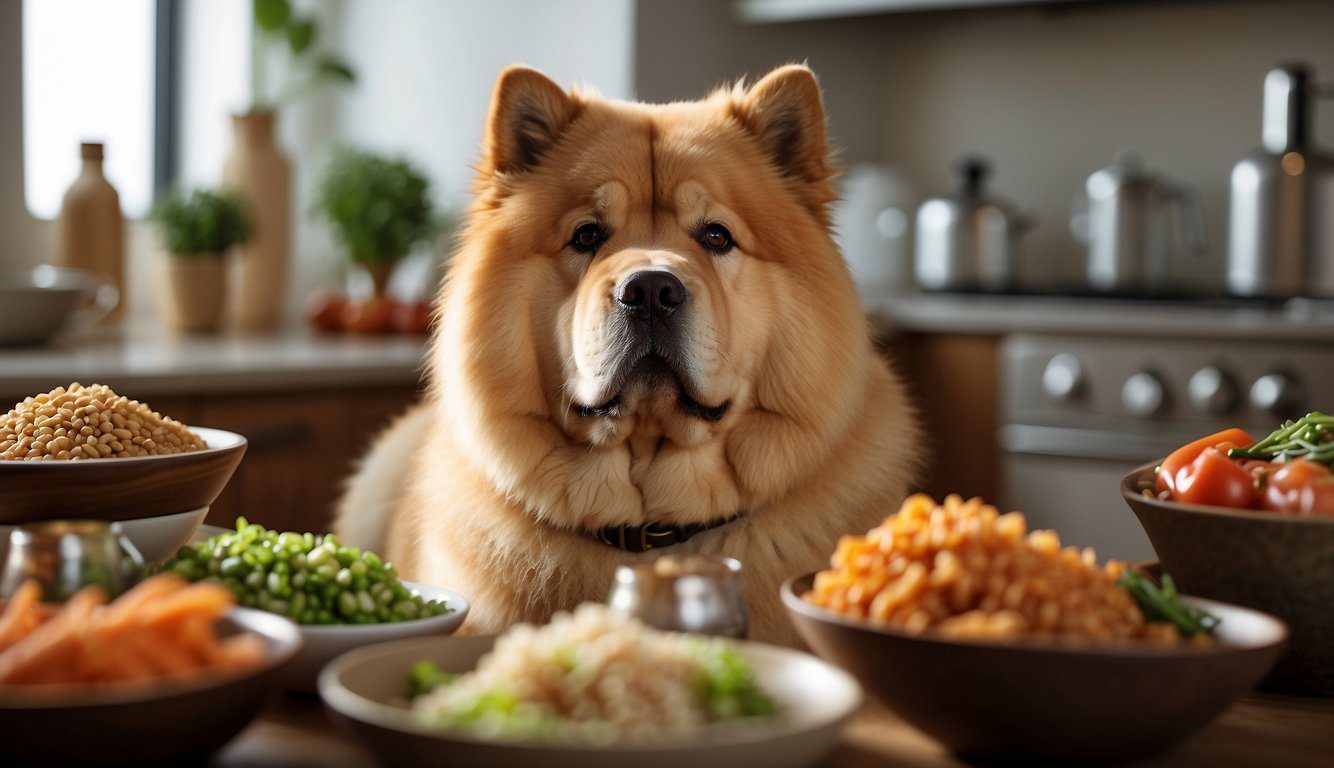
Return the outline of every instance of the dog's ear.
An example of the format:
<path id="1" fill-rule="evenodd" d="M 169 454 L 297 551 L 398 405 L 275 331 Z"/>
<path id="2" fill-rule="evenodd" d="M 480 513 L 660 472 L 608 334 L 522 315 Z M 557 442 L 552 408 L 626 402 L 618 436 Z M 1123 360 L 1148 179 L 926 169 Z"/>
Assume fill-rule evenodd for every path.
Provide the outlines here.
<path id="1" fill-rule="evenodd" d="M 493 92 L 484 141 L 484 156 L 493 170 L 502 173 L 519 172 L 533 167 L 544 153 L 554 145 L 560 134 L 578 112 L 578 105 L 574 99 L 551 80 L 536 70 L 521 66 L 509 66 L 499 75 Z"/>
<path id="2" fill-rule="evenodd" d="M 739 106 L 739 115 L 744 123 L 761 142 L 771 159 L 784 175 L 796 177 L 809 182 L 825 182 L 833 175 L 825 133 L 825 117 L 819 86 L 813 73 L 805 65 L 787 65 L 774 70 L 758 82 L 746 93 Z"/>

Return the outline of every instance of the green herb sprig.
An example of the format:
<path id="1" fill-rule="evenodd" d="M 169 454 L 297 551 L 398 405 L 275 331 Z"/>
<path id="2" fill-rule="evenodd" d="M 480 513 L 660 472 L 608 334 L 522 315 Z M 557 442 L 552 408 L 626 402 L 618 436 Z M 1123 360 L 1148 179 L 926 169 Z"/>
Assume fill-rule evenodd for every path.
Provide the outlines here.
<path id="1" fill-rule="evenodd" d="M 705 645 L 700 654 L 700 667 L 692 681 L 697 693 L 712 716 L 720 720 L 773 714 L 777 709 L 775 704 L 758 685 L 751 664 L 732 646 L 721 643 Z"/>
<path id="2" fill-rule="evenodd" d="M 436 664 L 429 660 L 422 660 L 415 663 L 409 671 L 409 697 L 414 698 L 431 693 L 438 687 L 451 683 L 456 679 L 457 675 L 440 670 Z"/>
<path id="3" fill-rule="evenodd" d="M 1128 569 L 1120 577 L 1117 584 L 1135 597 L 1147 621 L 1154 622 L 1166 622 L 1174 624 L 1185 638 L 1203 633 L 1210 635 L 1221 621 L 1216 616 L 1202 609 L 1182 603 L 1171 575 L 1163 574 L 1161 587 L 1154 583 L 1150 577 L 1139 571 Z"/>
<path id="4" fill-rule="evenodd" d="M 1328 465 L 1334 465 L 1334 416 L 1312 412 L 1295 421 L 1288 420 L 1278 429 L 1254 445 L 1247 448 L 1233 448 L 1228 451 L 1227 457 L 1237 459 L 1252 459 L 1270 461 L 1287 461 L 1302 458 Z"/>

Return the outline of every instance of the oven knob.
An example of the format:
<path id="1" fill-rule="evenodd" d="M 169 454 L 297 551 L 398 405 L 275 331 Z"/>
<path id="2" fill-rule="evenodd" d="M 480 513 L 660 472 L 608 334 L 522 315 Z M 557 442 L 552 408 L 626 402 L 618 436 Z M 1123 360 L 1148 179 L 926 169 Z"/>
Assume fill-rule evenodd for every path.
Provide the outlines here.
<path id="1" fill-rule="evenodd" d="M 1051 357 L 1044 370 L 1041 381 L 1043 391 L 1051 399 L 1058 402 L 1068 402 L 1076 397 L 1083 384 L 1084 375 L 1082 365 L 1076 356 L 1066 353 L 1061 353 Z"/>
<path id="2" fill-rule="evenodd" d="M 1136 416 L 1149 417 L 1158 413 L 1165 404 L 1166 391 L 1161 379 L 1151 372 L 1141 371 L 1128 378 L 1123 386 L 1121 395 L 1123 404 L 1127 411 Z"/>
<path id="3" fill-rule="evenodd" d="M 1187 388 L 1188 398 L 1194 407 L 1203 412 L 1215 416 L 1224 416 L 1236 408 L 1238 397 L 1238 388 L 1233 378 L 1228 374 L 1216 366 L 1208 366 L 1195 372 L 1188 381 Z"/>
<path id="4" fill-rule="evenodd" d="M 1300 383 L 1287 374 L 1280 372 L 1271 372 L 1260 377 L 1253 383 L 1249 394 L 1251 403 L 1254 408 L 1264 411 L 1279 419 L 1296 419 L 1305 399 Z"/>

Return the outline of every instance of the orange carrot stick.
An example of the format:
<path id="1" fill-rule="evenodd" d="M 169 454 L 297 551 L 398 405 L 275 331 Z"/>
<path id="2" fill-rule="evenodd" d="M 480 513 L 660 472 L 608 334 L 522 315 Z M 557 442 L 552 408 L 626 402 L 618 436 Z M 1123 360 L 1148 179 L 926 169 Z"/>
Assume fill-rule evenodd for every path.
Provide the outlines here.
<path id="1" fill-rule="evenodd" d="M 105 603 L 105 592 L 100 587 L 90 586 L 81 590 L 68 600 L 63 609 L 53 618 L 35 629 L 28 635 L 0 654 L 0 683 L 21 683 L 60 682 L 76 678 L 82 669 L 84 650 L 83 637 L 95 608 Z"/>
<path id="2" fill-rule="evenodd" d="M 31 631 L 34 625 L 32 618 L 36 606 L 41 596 L 41 589 L 36 581 L 30 580 L 24 582 L 11 598 L 0 615 L 0 652 L 5 650 Z"/>

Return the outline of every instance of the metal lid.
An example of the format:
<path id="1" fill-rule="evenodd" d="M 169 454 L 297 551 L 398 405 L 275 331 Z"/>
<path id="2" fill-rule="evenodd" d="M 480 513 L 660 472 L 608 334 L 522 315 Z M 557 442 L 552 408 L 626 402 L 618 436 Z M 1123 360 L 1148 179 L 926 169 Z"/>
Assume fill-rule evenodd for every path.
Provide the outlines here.
<path id="1" fill-rule="evenodd" d="M 1303 64 L 1287 64 L 1274 68 L 1266 75 L 1264 83 L 1262 141 L 1264 148 L 1270 152 L 1277 153 L 1302 150 L 1307 141 L 1308 131 L 1309 69 Z"/>

